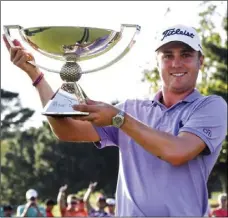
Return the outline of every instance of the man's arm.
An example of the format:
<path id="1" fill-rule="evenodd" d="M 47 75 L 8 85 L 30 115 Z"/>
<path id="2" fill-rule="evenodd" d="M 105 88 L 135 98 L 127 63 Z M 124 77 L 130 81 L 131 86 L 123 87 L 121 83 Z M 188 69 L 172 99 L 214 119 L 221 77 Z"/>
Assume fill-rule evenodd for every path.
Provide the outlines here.
<path id="1" fill-rule="evenodd" d="M 17 216 L 24 217 L 26 217 L 28 212 L 29 207 L 30 209 L 31 203 L 32 202 L 28 202 L 24 207 L 24 209 L 20 208 L 18 208 Z"/>
<path id="2" fill-rule="evenodd" d="M 66 208 L 65 196 L 65 192 L 67 188 L 67 185 L 63 185 L 65 186 L 60 187 L 59 192 L 57 198 L 57 204 L 59 205 L 60 211 L 62 216 L 64 216 L 64 215 Z"/>
<path id="3" fill-rule="evenodd" d="M 199 155 L 207 146 L 212 153 L 218 146 L 220 146 L 225 137 L 227 129 L 227 103 L 220 97 L 215 97 L 213 96 L 203 101 L 193 113 L 189 119 L 179 131 L 178 137 L 171 134 L 154 129 L 142 123 L 126 113 L 124 123 L 120 128 L 137 143 L 150 153 L 176 166 L 183 164 Z M 93 120 L 94 125 L 99 126 L 106 126 L 111 125 L 112 117 L 117 114 L 119 110 L 113 106 L 98 102 L 96 103 L 93 101 L 92 105 L 78 105 L 74 106 L 74 109 L 88 112 L 91 114 L 79 119 L 84 120 Z"/>
<path id="4" fill-rule="evenodd" d="M 99 141 L 99 137 L 96 131 L 93 127 L 90 122 L 86 122 L 76 121 L 71 118 L 54 118 L 49 116 L 47 118 L 50 125 L 54 133 L 60 140 L 67 141 L 86 141 L 90 142 Z M 2 37 L 5 43 L 6 47 L 10 53 L 10 60 L 19 68 L 25 72 L 30 78 L 32 82 L 37 79 L 41 72 L 38 68 L 27 62 L 29 57 L 32 59 L 29 59 L 35 62 L 34 57 L 23 48 L 19 41 L 15 41 L 13 42 L 16 47 L 13 48 L 12 49 L 5 36 Z M 44 77 L 36 87 L 40 97 L 43 106 L 45 106 L 52 97 L 54 93 L 51 87 L 45 79 Z M 32 89 L 32 83 L 31 86 Z"/>
<path id="5" fill-rule="evenodd" d="M 36 204 L 35 203 L 34 207 L 37 211 L 37 217 L 45 217 L 46 216 L 46 212 L 44 208 L 38 208 L 40 207 Z"/>
<path id="6" fill-rule="evenodd" d="M 94 128 L 90 122 L 84 122 L 79 120 L 75 120 L 69 117 L 63 118 L 61 118 L 47 117 L 52 130 L 56 136 L 58 138 L 63 141 L 85 141 L 90 142 L 99 141 L 99 136 Z M 44 77 L 41 82 L 36 87 L 40 97 L 43 106 L 45 106 L 54 94 L 50 86 L 45 79 Z"/>
<path id="7" fill-rule="evenodd" d="M 93 210 L 93 208 L 90 203 L 90 198 L 91 194 L 94 190 L 97 184 L 97 182 L 93 183 L 90 183 L 90 184 L 84 196 L 83 201 L 85 202 L 88 213 L 90 213 L 91 210 Z"/>
<path id="8" fill-rule="evenodd" d="M 128 115 L 126 115 L 125 122 L 121 128 L 125 133 L 131 137 L 140 145 L 146 150 L 156 156 L 176 166 L 180 165 L 192 159 L 196 156 L 203 151 L 206 146 L 203 140 L 193 134 L 185 132 L 181 133 L 177 136 L 172 135 L 168 133 L 159 131 L 151 128 L 145 125 L 139 121 Z"/>
<path id="9" fill-rule="evenodd" d="M 136 141 L 140 145 L 145 149 L 151 153 L 172 164 L 177 166 L 183 164 L 199 155 L 207 147 L 212 154 L 221 144 L 227 133 L 227 104 L 221 97 L 215 96 L 210 96 L 201 103 L 195 110 L 186 122 L 182 128 L 180 128 L 178 136 L 156 130 L 145 125 L 126 114 L 126 120 L 122 127 L 122 130 Z"/>

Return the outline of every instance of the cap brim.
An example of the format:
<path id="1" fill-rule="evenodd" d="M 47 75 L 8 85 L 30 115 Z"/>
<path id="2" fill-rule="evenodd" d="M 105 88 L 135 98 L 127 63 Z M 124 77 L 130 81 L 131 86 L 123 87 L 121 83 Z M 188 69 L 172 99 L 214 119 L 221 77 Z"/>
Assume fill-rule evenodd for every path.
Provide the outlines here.
<path id="1" fill-rule="evenodd" d="M 202 51 L 201 45 L 197 44 L 199 45 L 196 45 L 192 43 L 191 42 L 191 41 L 184 40 L 180 38 L 176 39 L 169 40 L 163 43 L 161 43 L 158 45 L 156 47 L 155 51 L 157 51 L 162 47 L 165 45 L 166 45 L 172 42 L 181 42 L 191 47 L 193 50 L 198 51 L 200 51 L 203 55 L 203 49 Z"/>

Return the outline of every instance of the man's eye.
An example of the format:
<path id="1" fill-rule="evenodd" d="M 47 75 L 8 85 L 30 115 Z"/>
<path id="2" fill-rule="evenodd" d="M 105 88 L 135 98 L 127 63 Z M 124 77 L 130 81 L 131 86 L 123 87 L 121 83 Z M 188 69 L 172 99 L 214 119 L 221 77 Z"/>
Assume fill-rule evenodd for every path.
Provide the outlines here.
<path id="1" fill-rule="evenodd" d="M 172 58 L 172 55 L 168 54 L 166 55 L 164 55 L 165 60 L 166 59 L 168 59 Z"/>
<path id="2" fill-rule="evenodd" d="M 192 55 L 188 53 L 184 53 L 183 52 L 182 57 L 186 58 L 191 56 Z"/>

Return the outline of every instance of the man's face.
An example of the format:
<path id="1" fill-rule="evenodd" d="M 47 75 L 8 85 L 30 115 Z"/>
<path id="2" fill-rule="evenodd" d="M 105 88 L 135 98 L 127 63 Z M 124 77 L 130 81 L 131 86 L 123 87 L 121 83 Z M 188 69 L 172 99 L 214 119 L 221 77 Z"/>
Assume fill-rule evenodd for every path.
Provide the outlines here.
<path id="1" fill-rule="evenodd" d="M 171 42 L 161 47 L 158 51 L 157 60 L 158 68 L 163 85 L 163 88 L 168 91 L 176 93 L 183 93 L 192 89 L 195 87 L 197 78 L 198 76 L 198 72 L 203 63 L 203 56 L 199 56 L 199 52 L 195 51 L 187 45 L 183 43 L 179 42 Z"/>
<path id="2" fill-rule="evenodd" d="M 8 209 L 4 211 L 4 216 L 7 217 L 11 217 L 13 213 L 14 212 L 10 209 Z"/>
<path id="3" fill-rule="evenodd" d="M 226 199 L 225 197 L 221 199 L 221 202 L 222 206 L 227 208 L 228 206 L 227 197 Z"/>
<path id="4" fill-rule="evenodd" d="M 77 207 L 77 203 L 76 199 L 71 199 L 71 200 L 70 204 L 71 208 L 76 208 Z"/>
<path id="5" fill-rule="evenodd" d="M 115 210 L 115 205 L 108 205 L 108 208 L 109 212 L 113 213 Z"/>
<path id="6" fill-rule="evenodd" d="M 36 203 L 37 199 L 38 198 L 32 197 L 28 200 L 30 201 L 32 206 L 34 206 Z"/>
<path id="7" fill-rule="evenodd" d="M 77 206 L 79 210 L 83 210 L 85 207 L 85 205 L 83 201 L 79 201 L 78 204 L 78 206 Z"/>
<path id="8" fill-rule="evenodd" d="M 99 200 L 97 203 L 98 208 L 100 209 L 104 209 L 107 205 L 105 200 Z"/>
<path id="9" fill-rule="evenodd" d="M 47 205 L 47 209 L 51 211 L 54 207 L 54 205 Z"/>

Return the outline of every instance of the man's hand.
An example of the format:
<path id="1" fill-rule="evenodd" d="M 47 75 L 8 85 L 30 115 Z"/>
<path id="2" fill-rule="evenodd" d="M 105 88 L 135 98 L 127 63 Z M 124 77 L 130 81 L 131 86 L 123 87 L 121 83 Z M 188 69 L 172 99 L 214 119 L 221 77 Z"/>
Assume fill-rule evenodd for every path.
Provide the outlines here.
<path id="1" fill-rule="evenodd" d="M 112 119 L 119 111 L 120 110 L 111 105 L 101 102 L 94 101 L 89 99 L 87 99 L 85 104 L 74 105 L 73 108 L 75 110 L 83 112 L 89 112 L 89 115 L 85 116 L 75 117 L 76 120 L 88 121 L 96 125 L 97 126 L 107 126 L 112 125 Z"/>
<path id="2" fill-rule="evenodd" d="M 25 208 L 26 209 L 31 208 L 29 207 L 33 206 L 33 203 L 34 202 L 30 201 L 26 203 Z"/>
<path id="3" fill-rule="evenodd" d="M 60 187 L 59 192 L 65 192 L 68 186 L 67 185 L 66 183 L 64 186 Z"/>
<path id="4" fill-rule="evenodd" d="M 8 42 L 5 36 L 6 35 L 3 35 L 3 39 L 5 43 L 5 45 L 8 50 L 10 54 L 10 59 L 12 63 L 27 73 L 32 80 L 34 80 L 40 74 L 40 70 L 36 67 L 29 63 L 28 62 L 28 61 L 32 61 L 35 62 L 33 55 L 27 51 L 25 49 L 18 40 L 14 40 L 13 43 L 16 46 L 12 48 Z"/>
<path id="5" fill-rule="evenodd" d="M 91 182 L 89 185 L 89 190 L 90 188 L 93 192 L 96 186 L 97 186 L 98 182 Z"/>

